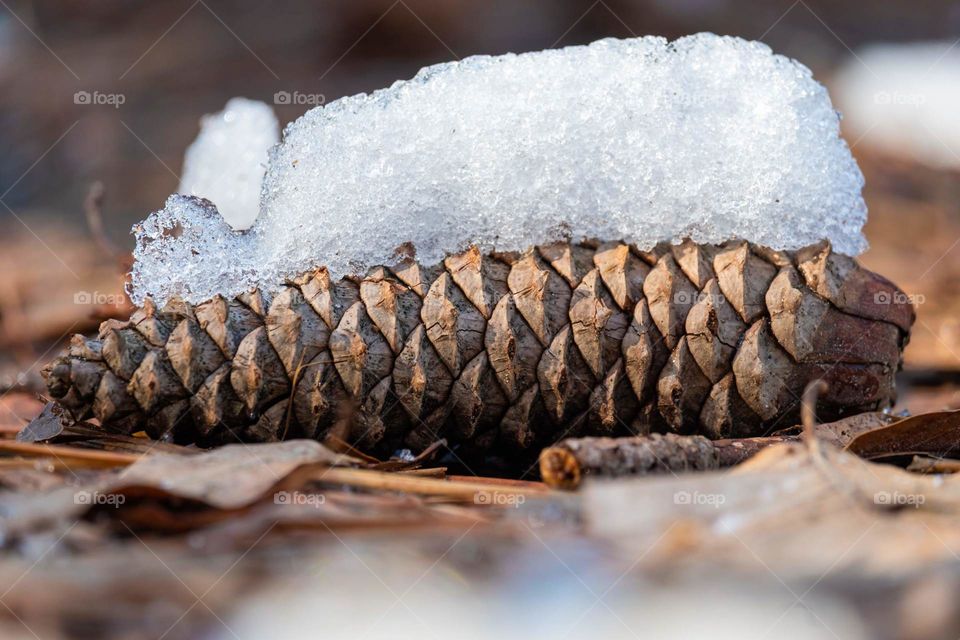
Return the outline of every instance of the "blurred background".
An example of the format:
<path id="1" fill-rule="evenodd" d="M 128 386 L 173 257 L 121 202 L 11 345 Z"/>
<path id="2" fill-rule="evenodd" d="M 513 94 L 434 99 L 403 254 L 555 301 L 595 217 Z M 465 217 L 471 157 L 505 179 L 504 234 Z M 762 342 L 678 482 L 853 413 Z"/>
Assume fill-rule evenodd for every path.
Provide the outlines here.
<path id="1" fill-rule="evenodd" d="M 960 2 L 782 0 L 761 3 L 737 0 L 483 0 L 340 0 L 267 2 L 263 0 L 168 0 L 160 3 L 131 0 L 0 0 L 0 270 L 0 381 L 4 386 L 37 384 L 35 372 L 49 347 L 66 333 L 93 329 L 102 317 L 129 312 L 121 295 L 125 253 L 132 249 L 130 226 L 158 207 L 177 188 L 184 151 L 197 133 L 201 115 L 222 109 L 227 99 L 238 95 L 274 104 L 281 123 L 292 121 L 318 101 L 384 87 L 426 65 L 477 54 L 500 54 L 587 43 L 599 38 L 655 34 L 672 38 L 705 30 L 764 41 L 776 51 L 801 60 L 828 86 L 844 116 L 845 135 L 866 174 L 871 249 L 863 260 L 915 296 L 920 315 L 906 361 L 919 378 L 929 371 L 960 370 L 960 324 L 956 322 L 960 285 L 960 194 L 960 113 L 954 108 L 960 89 Z M 107 196 L 100 207 L 83 207 L 91 185 L 102 180 Z"/>

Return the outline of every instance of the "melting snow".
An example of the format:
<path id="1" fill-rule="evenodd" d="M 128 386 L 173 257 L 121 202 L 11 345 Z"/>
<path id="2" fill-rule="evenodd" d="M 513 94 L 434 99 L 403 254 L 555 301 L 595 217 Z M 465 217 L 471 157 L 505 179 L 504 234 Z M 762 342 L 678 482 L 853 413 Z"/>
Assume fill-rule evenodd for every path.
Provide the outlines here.
<path id="1" fill-rule="evenodd" d="M 260 196 L 259 215 L 249 231 L 239 234 L 222 221 L 211 204 L 176 195 L 138 227 L 132 290 L 136 302 L 150 294 L 161 301 L 176 294 L 194 302 L 254 286 L 275 290 L 287 277 L 315 266 L 327 266 L 335 277 L 391 261 L 398 246 L 412 241 L 419 260 L 430 264 L 473 243 L 483 249 L 514 250 L 563 238 L 623 239 L 648 249 L 661 240 L 715 242 L 740 237 L 776 248 L 793 249 L 827 237 L 838 251 L 854 255 L 866 247 L 861 229 L 866 217 L 861 174 L 839 132 L 838 118 L 826 90 L 801 63 L 773 54 L 765 44 L 701 33 L 672 42 L 658 37 L 599 41 L 590 45 L 499 57 L 479 56 L 422 69 L 414 78 L 375 92 L 347 97 L 313 109 L 285 129 L 282 143 L 272 149 Z M 235 140 L 207 152 L 199 140 L 191 149 L 187 174 L 216 176 L 205 183 L 225 188 L 190 188 L 214 201 L 236 229 L 249 205 L 248 190 L 260 181 L 246 155 L 231 149 L 250 149 L 249 159 L 268 145 L 272 124 L 246 107 L 240 124 L 224 125 L 225 137 Z M 217 115 L 200 134 L 212 138 Z"/>

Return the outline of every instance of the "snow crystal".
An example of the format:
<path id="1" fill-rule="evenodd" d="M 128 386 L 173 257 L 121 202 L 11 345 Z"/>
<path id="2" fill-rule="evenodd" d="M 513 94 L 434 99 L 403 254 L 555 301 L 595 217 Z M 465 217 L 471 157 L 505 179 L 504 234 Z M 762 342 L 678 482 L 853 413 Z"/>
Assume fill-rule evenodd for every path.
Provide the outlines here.
<path id="1" fill-rule="evenodd" d="M 957 105 L 960 100 L 960 50 L 955 43 L 923 42 L 919 43 L 874 45 L 863 50 L 846 62 L 834 79 L 834 90 L 845 117 L 845 127 L 853 137 L 880 150 L 898 155 L 903 155 L 937 168 L 960 168 L 960 117 L 957 112 Z"/>
<path id="2" fill-rule="evenodd" d="M 253 284 L 256 243 L 251 241 L 251 232 L 239 232 L 231 229 L 211 202 L 197 197 L 176 194 L 169 197 L 163 209 L 151 215 L 133 229 L 137 242 L 135 250 L 135 263 L 130 282 L 131 297 L 139 303 L 148 291 L 159 303 L 175 296 L 198 303 L 218 292 L 242 292 Z"/>
<path id="3" fill-rule="evenodd" d="M 764 44 L 700 33 L 671 43 L 662 38 L 605 39 L 586 46 L 500 57 L 479 56 L 423 69 L 413 79 L 373 93 L 347 97 L 313 109 L 285 129 L 283 142 L 272 149 L 261 195 L 260 215 L 249 232 L 238 234 L 210 221 L 209 228 L 194 228 L 214 215 L 203 203 L 174 198 L 139 229 L 133 282 L 133 298 L 183 296 L 196 302 L 217 293 L 234 294 L 251 285 L 274 290 L 287 277 L 314 266 L 327 266 L 335 277 L 391 261 L 399 244 L 413 242 L 419 261 L 430 264 L 471 244 L 507 252 L 562 238 L 624 240 L 648 249 L 661 240 L 715 242 L 740 237 L 776 248 L 791 249 L 828 237 L 838 251 L 854 255 L 866 247 L 861 231 L 866 216 L 860 172 L 839 132 L 839 121 L 825 89 L 802 64 L 774 54 Z M 156 238 L 157 227 L 185 223 L 192 232 Z"/>
<path id="4" fill-rule="evenodd" d="M 229 100 L 223 111 L 205 116 L 202 121 L 200 133 L 185 154 L 183 175 L 178 193 L 199 196 L 215 202 L 220 213 L 233 229 L 248 229 L 258 216 L 261 185 L 267 163 L 269 149 L 279 142 L 279 124 L 271 107 L 265 103 L 241 98 Z"/>

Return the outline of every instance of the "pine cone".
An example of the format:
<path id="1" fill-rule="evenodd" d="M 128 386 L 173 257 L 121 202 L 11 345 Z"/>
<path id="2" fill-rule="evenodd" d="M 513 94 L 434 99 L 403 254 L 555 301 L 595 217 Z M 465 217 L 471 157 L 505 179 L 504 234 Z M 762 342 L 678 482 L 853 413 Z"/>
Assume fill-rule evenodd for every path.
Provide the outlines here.
<path id="1" fill-rule="evenodd" d="M 892 284 L 822 243 L 796 252 L 775 252 L 739 241 L 716 246 L 686 243 L 645 253 L 622 243 L 539 246 L 522 254 L 483 254 L 474 248 L 429 268 L 408 260 L 393 268 L 376 267 L 361 279 L 332 280 L 323 268 L 288 283 L 268 305 L 259 290 L 228 300 L 219 297 L 195 306 L 175 300 L 158 310 L 149 301 L 126 322 L 107 321 L 94 341 L 75 336 L 69 349 L 44 370 L 50 393 L 79 420 L 94 415 L 105 428 L 209 445 L 238 439 L 264 441 L 295 437 L 322 438 L 334 424 L 350 424 L 349 440 L 361 449 L 382 454 L 404 446 L 418 451 L 443 436 L 466 452 L 518 452 L 572 436 L 610 436 L 665 431 L 716 438 L 749 436 L 797 422 L 800 394 L 811 379 L 826 378 L 830 389 L 818 404 L 822 419 L 889 406 L 894 398 L 894 379 L 915 313 L 904 295 Z"/>

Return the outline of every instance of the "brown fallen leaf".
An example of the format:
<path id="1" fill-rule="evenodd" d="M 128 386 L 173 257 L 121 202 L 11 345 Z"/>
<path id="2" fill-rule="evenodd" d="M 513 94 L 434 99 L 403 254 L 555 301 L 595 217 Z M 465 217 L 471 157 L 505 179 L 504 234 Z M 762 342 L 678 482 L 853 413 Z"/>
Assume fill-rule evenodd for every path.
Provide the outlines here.
<path id="1" fill-rule="evenodd" d="M 331 452 L 320 443 L 309 440 L 291 440 L 280 443 L 250 445 L 237 444 L 198 454 L 166 454 L 139 455 L 35 443 L 0 442 L 0 450 L 23 456 L 42 457 L 57 461 L 99 463 L 125 468 L 119 472 L 102 473 L 70 469 L 77 482 L 71 486 L 55 487 L 41 495 L 20 493 L 7 497 L 5 517 L 0 522 L 0 535 L 17 535 L 54 522 L 65 524 L 82 517 L 92 510 L 101 510 L 122 517 L 122 508 L 141 508 L 146 500 L 172 498 L 180 503 L 189 502 L 227 512 L 241 510 L 261 500 L 293 472 L 302 467 L 359 464 L 359 460 Z M 211 514 L 210 522 L 217 521 L 222 515 Z M 203 521 L 199 515 L 193 522 Z"/>
<path id="2" fill-rule="evenodd" d="M 932 563 L 955 562 L 960 540 L 957 519 L 960 515 L 960 476 L 936 477 L 911 473 L 890 465 L 872 463 L 825 444 L 817 451 L 804 442 L 771 446 L 734 470 L 589 483 L 578 497 L 587 531 L 615 543 L 629 557 L 643 557 L 636 570 L 699 568 L 709 563 L 750 571 L 768 571 L 813 580 L 834 571 L 877 576 L 904 571 L 915 572 Z"/>
<path id="3" fill-rule="evenodd" d="M 813 430 L 817 438 L 832 445 L 843 448 L 859 435 L 891 424 L 899 419 L 895 416 L 881 412 L 867 412 L 849 416 L 833 422 L 815 424 Z M 801 424 L 775 432 L 772 436 L 800 435 L 802 428 Z"/>
<path id="4" fill-rule="evenodd" d="M 31 443 L 47 441 L 57 436 L 63 431 L 65 424 L 62 408 L 54 403 L 47 403 L 38 416 L 17 432 L 15 439 L 19 442 Z"/>
<path id="5" fill-rule="evenodd" d="M 195 455 L 158 455 L 144 456 L 121 473 L 101 491 L 106 492 L 122 492 L 126 494 L 160 492 L 200 502 L 219 509 L 234 509 L 244 507 L 262 498 L 264 494 L 298 468 L 307 465 L 320 464 L 332 467 L 362 465 L 362 460 L 331 451 L 318 442 L 310 440 L 290 440 L 284 442 L 264 444 L 233 444 Z"/>
<path id="6" fill-rule="evenodd" d="M 889 425 L 870 430 L 855 437 L 846 447 L 847 451 L 867 459 L 876 459 L 895 456 L 927 454 L 937 457 L 947 457 L 960 451 L 960 410 L 926 413 L 902 419 Z"/>

